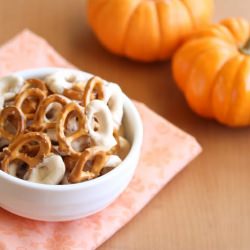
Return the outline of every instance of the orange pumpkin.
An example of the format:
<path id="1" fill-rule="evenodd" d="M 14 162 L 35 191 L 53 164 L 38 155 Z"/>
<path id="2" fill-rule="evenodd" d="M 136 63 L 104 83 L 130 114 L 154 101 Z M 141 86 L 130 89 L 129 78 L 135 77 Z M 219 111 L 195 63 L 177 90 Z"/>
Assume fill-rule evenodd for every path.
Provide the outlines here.
<path id="1" fill-rule="evenodd" d="M 206 29 L 195 34 L 183 44 L 173 57 L 173 74 L 176 82 L 185 95 L 187 101 L 192 109 L 198 114 L 204 117 L 210 118 L 214 118 L 222 123 L 233 127 L 250 125 L 250 25 L 248 21 L 240 18 L 232 18 L 223 21 L 219 24 L 212 25 Z"/>
<path id="2" fill-rule="evenodd" d="M 184 38 L 193 31 L 208 24 L 212 15 L 213 5 L 213 0 L 88 0 L 87 8 L 88 20 L 93 30 L 97 37 L 104 46 L 113 53 L 131 58 L 137 60 L 146 61 L 162 60 L 170 57 Z"/>

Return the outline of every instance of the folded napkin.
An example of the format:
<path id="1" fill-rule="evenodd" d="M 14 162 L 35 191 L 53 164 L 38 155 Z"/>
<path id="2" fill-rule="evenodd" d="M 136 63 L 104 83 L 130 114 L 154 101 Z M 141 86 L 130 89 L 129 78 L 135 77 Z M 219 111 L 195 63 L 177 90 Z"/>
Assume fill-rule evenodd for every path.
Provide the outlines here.
<path id="1" fill-rule="evenodd" d="M 0 250 L 5 249 L 48 249 L 52 250 L 65 249 L 95 249 L 129 221 L 159 192 L 162 187 L 189 163 L 202 150 L 194 138 L 179 129 L 152 111 L 143 104 L 135 102 L 142 119 L 144 128 L 144 138 L 140 161 L 133 179 L 123 194 L 112 204 L 101 212 L 89 217 L 69 222 L 64 222 L 56 223 L 35 221 L 19 217 L 0 208 Z M 46 41 L 29 31 L 25 30 L 0 48 L 0 76 L 16 71 L 31 68 L 54 66 L 61 67 L 74 67 L 60 56 Z"/>

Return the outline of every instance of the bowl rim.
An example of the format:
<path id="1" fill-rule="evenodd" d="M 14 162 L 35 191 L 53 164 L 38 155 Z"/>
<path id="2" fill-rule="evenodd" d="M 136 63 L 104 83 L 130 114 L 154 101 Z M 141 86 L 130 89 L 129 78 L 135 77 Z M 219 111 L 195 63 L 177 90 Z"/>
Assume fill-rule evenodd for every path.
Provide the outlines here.
<path id="1" fill-rule="evenodd" d="M 142 123 L 141 118 L 133 102 L 123 93 L 125 101 L 125 105 L 126 109 L 132 117 L 136 136 L 133 139 L 133 143 L 128 154 L 122 162 L 115 168 L 111 171 L 101 176 L 91 180 L 84 182 L 72 184 L 62 185 L 53 185 L 37 183 L 26 181 L 10 175 L 1 170 L 0 171 L 0 182 L 2 177 L 9 182 L 11 182 L 16 185 L 25 188 L 31 189 L 52 191 L 57 192 L 70 190 L 74 189 L 75 190 L 91 187 L 112 178 L 125 168 L 128 163 L 129 165 L 130 158 L 132 158 L 139 152 L 142 144 L 143 136 L 143 127 Z M 93 74 L 79 70 L 74 68 L 50 67 L 43 67 L 41 68 L 32 68 L 27 70 L 17 71 L 10 74 L 13 75 L 21 76 L 25 78 L 30 77 L 42 77 L 60 70 L 65 70 L 74 71 L 89 77 L 93 76 Z"/>

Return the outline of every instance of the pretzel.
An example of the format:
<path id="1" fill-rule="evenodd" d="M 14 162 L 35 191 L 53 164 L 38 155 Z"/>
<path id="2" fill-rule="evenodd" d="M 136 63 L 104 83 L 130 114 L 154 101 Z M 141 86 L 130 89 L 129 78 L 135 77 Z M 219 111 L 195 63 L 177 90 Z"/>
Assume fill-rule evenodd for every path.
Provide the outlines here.
<path id="1" fill-rule="evenodd" d="M 107 156 L 105 152 L 96 150 L 93 148 L 89 148 L 91 149 L 86 149 L 81 155 L 75 166 L 69 175 L 68 180 L 72 183 L 77 183 L 95 178 L 95 177 L 99 176 L 102 169 L 107 159 Z M 90 169 L 86 170 L 84 169 L 88 161 L 92 161 L 92 165 Z"/>
<path id="2" fill-rule="evenodd" d="M 33 144 L 35 143 L 31 141 L 31 142 L 24 145 L 23 146 L 21 151 L 24 153 L 34 157 L 36 156 L 40 149 L 40 145 L 36 144 Z"/>
<path id="3" fill-rule="evenodd" d="M 65 156 L 63 159 L 67 170 L 69 171 L 73 171 L 72 170 L 75 166 L 78 160 L 79 160 L 79 156 Z"/>
<path id="4" fill-rule="evenodd" d="M 47 97 L 47 98 L 42 101 L 38 109 L 34 118 L 33 123 L 31 126 L 32 130 L 43 131 L 46 129 L 52 129 L 56 127 L 56 122 L 57 124 L 58 117 L 52 117 L 52 119 L 48 119 L 46 116 L 46 115 L 49 110 L 48 111 L 49 106 L 54 104 L 57 103 L 63 106 L 64 106 L 70 101 L 67 98 L 57 94 L 54 94 Z"/>
<path id="5" fill-rule="evenodd" d="M 85 87 L 84 93 L 83 96 L 83 104 L 85 108 L 92 100 L 96 99 L 100 100 L 104 100 L 104 81 L 100 78 L 95 76 L 88 80 L 88 81 Z"/>
<path id="6" fill-rule="evenodd" d="M 63 95 L 71 99 L 80 101 L 84 98 L 83 97 L 85 86 L 86 85 L 82 82 L 78 83 L 73 84 L 71 88 L 69 89 L 64 89 Z"/>
<path id="7" fill-rule="evenodd" d="M 106 88 L 106 92 L 105 100 L 111 112 L 114 125 L 115 129 L 119 129 L 120 126 L 122 121 L 123 113 L 123 108 L 124 100 L 122 92 L 120 88 L 117 84 L 109 83 L 109 84 Z"/>
<path id="8" fill-rule="evenodd" d="M 116 84 L 112 83 L 107 84 L 105 81 L 98 77 L 92 77 L 87 83 L 84 91 L 83 100 L 83 106 L 87 106 L 92 100 L 96 99 L 104 101 L 108 106 L 111 112 L 114 125 L 114 126 L 117 130 L 121 124 L 122 119 L 123 115 L 123 105 L 124 101 L 120 87 Z"/>
<path id="9" fill-rule="evenodd" d="M 45 78 L 45 81 L 48 87 L 53 93 L 62 94 L 63 94 L 64 90 L 72 88 L 72 85 L 76 83 L 80 82 L 84 80 L 82 76 L 79 72 L 70 70 L 66 70 L 62 71 L 58 71 L 50 75 Z"/>
<path id="10" fill-rule="evenodd" d="M 44 158 L 42 162 L 40 163 L 35 167 L 31 169 L 30 170 L 26 177 L 26 180 L 37 183 L 46 184 L 50 184 L 54 185 L 60 183 L 64 176 L 65 172 L 65 165 L 61 157 L 61 156 L 52 154 Z"/>
<path id="11" fill-rule="evenodd" d="M 37 88 L 28 88 L 19 94 L 16 98 L 15 102 L 15 106 L 23 111 L 24 115 L 25 115 L 27 120 L 31 120 L 34 118 L 35 114 L 35 112 L 41 102 L 45 99 L 46 95 L 43 91 Z M 35 104 L 31 104 L 29 105 L 34 105 L 32 109 L 27 111 L 28 110 L 23 107 L 23 104 L 26 102 L 36 103 Z M 32 98 L 34 99 L 31 99 Z"/>
<path id="12" fill-rule="evenodd" d="M 65 105 L 58 122 L 56 128 L 57 136 L 59 145 L 59 149 L 60 151 L 68 153 L 69 155 L 78 156 L 82 153 L 77 151 L 72 147 L 72 142 L 83 136 L 87 136 L 88 132 L 86 128 L 86 120 L 84 112 L 84 110 L 81 106 L 74 102 L 72 102 Z M 78 129 L 75 131 L 69 134 L 65 133 L 67 132 L 67 124 L 69 120 L 73 116 L 77 117 L 78 121 Z"/>
<path id="13" fill-rule="evenodd" d="M 115 155 L 109 155 L 107 160 L 104 165 L 100 173 L 102 175 L 106 174 L 107 173 L 119 165 L 122 161 L 119 156 Z"/>
<path id="14" fill-rule="evenodd" d="M 35 78 L 30 78 L 32 79 L 27 79 L 25 82 L 23 86 L 20 90 L 20 92 L 22 92 L 27 89 L 32 88 L 37 88 L 43 91 L 46 95 L 48 94 L 48 90 L 46 84 L 42 80 Z"/>
<path id="15" fill-rule="evenodd" d="M 37 104 L 35 100 L 33 100 L 25 99 L 22 105 L 22 110 L 24 114 L 26 114 L 35 113 L 37 106 Z"/>
<path id="16" fill-rule="evenodd" d="M 5 147 L 9 145 L 9 141 L 6 139 L 2 137 L 0 137 L 0 150 L 1 152 L 4 148 Z"/>
<path id="17" fill-rule="evenodd" d="M 115 137 L 116 143 L 108 152 L 109 155 L 117 154 L 120 148 L 119 132 L 117 129 L 114 129 L 113 134 L 114 139 Z"/>
<path id="18" fill-rule="evenodd" d="M 27 166 L 22 162 L 14 161 L 10 163 L 8 169 L 8 174 L 9 174 L 15 177 L 22 178 L 22 180 L 27 172 Z"/>
<path id="19" fill-rule="evenodd" d="M 24 131 L 25 127 L 25 118 L 21 110 L 20 109 L 13 106 L 11 108 L 11 106 L 3 109 L 0 114 L 0 136 L 6 139 L 10 142 L 18 135 Z M 10 128 L 7 131 L 7 124 L 10 127 L 10 123 L 12 127 L 11 128 L 15 131 L 10 131 Z M 9 123 L 9 124 L 6 123 L 10 122 Z"/>
<path id="20" fill-rule="evenodd" d="M 22 77 L 14 75 L 10 75 L 2 78 L 0 78 L 0 95 L 3 96 L 5 101 L 14 98 L 15 95 L 19 92 L 21 87 L 22 87 L 24 80 Z"/>
<path id="21" fill-rule="evenodd" d="M 118 152 L 116 152 L 117 155 L 122 159 L 123 159 L 127 156 L 129 152 L 131 147 L 129 141 L 125 138 L 121 136 L 119 136 L 119 148 Z"/>
<path id="22" fill-rule="evenodd" d="M 109 150 L 110 149 L 115 145 L 116 145 L 116 141 L 113 135 L 113 129 L 112 116 L 109 109 L 106 104 L 102 101 L 98 100 L 93 100 L 87 105 L 85 113 L 86 113 L 87 121 L 87 126 L 89 134 L 91 138 L 94 142 L 96 146 L 101 146 L 105 148 L 105 150 Z M 98 126 L 99 127 L 93 126 L 96 124 L 94 123 L 95 119 Z"/>
<path id="23" fill-rule="evenodd" d="M 35 167 L 38 163 L 42 161 L 42 159 L 50 153 L 51 149 L 51 143 L 49 138 L 46 134 L 38 132 L 30 132 L 25 134 L 21 134 L 10 144 L 8 148 L 4 150 L 4 158 L 2 161 L 2 169 L 3 171 L 8 172 L 8 168 L 10 163 L 15 160 L 20 160 L 25 163 L 27 164 L 29 170 Z M 39 150 L 35 156 L 30 156 L 28 153 L 30 152 L 22 152 L 23 150 L 23 146 L 27 144 L 31 144 L 36 142 L 39 146 Z"/>

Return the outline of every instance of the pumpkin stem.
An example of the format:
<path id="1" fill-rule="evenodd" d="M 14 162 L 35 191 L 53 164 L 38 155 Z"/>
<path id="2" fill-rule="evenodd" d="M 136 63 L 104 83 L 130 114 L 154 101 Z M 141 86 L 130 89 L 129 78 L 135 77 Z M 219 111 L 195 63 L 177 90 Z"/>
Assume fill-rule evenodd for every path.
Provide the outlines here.
<path id="1" fill-rule="evenodd" d="M 240 52 L 241 52 L 246 55 L 250 56 L 250 38 L 249 38 L 244 47 L 240 48 Z"/>

